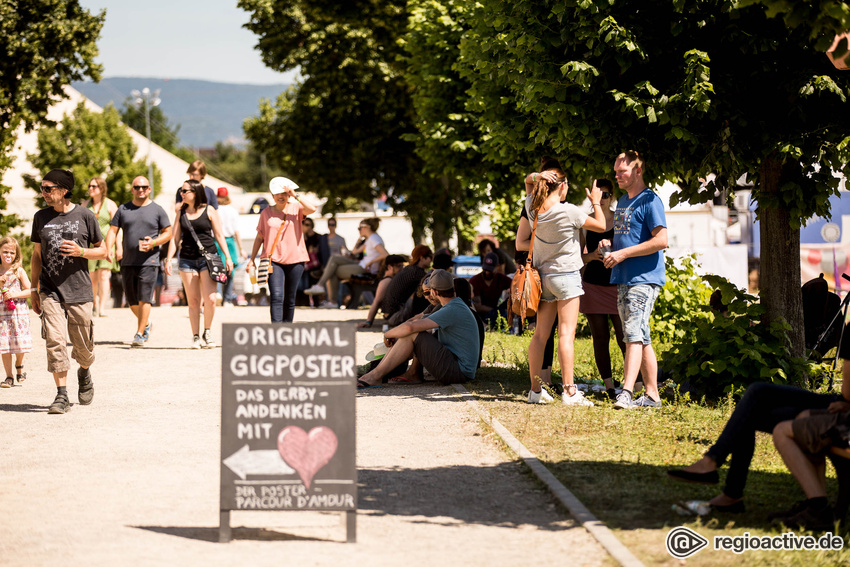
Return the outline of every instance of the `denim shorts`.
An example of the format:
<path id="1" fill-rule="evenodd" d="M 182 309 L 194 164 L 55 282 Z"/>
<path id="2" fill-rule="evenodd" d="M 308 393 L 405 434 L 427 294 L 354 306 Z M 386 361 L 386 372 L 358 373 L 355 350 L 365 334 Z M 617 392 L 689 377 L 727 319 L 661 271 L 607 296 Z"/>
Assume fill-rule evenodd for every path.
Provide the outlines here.
<path id="1" fill-rule="evenodd" d="M 583 295 L 583 291 L 581 274 L 578 270 L 573 272 L 548 274 L 541 276 L 542 291 L 541 300 L 549 302 L 566 300 Z"/>
<path id="2" fill-rule="evenodd" d="M 617 302 L 619 314 L 623 322 L 624 336 L 624 343 L 641 343 L 645 345 L 651 345 L 649 320 L 654 304 L 659 294 L 661 286 L 654 284 L 627 285 L 622 284 L 618 286 L 618 298 Z"/>
<path id="3" fill-rule="evenodd" d="M 178 267 L 180 272 L 194 273 L 199 274 L 203 271 L 208 271 L 208 268 L 206 264 L 206 261 L 203 257 L 198 259 L 189 259 L 179 258 Z"/>

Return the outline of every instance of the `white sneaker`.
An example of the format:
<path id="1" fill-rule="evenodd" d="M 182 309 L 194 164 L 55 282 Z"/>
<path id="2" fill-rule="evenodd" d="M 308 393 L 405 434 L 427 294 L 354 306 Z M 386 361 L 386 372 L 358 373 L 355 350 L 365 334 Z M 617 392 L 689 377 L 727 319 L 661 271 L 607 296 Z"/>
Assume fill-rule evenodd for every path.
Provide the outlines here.
<path id="1" fill-rule="evenodd" d="M 575 393 L 573 395 L 569 395 L 565 389 L 562 395 L 562 404 L 567 405 L 593 407 L 594 403 L 586 398 L 581 390 L 576 389 Z"/>
<path id="2" fill-rule="evenodd" d="M 195 335 L 194 334 L 191 348 L 194 349 L 201 349 L 201 343 L 199 335 Z"/>
<path id="3" fill-rule="evenodd" d="M 326 289 L 322 286 L 315 284 L 309 288 L 304 291 L 305 294 L 310 295 L 322 295 L 326 294 Z"/>
<path id="4" fill-rule="evenodd" d="M 544 404 L 549 403 L 554 401 L 554 398 L 547 392 L 545 388 L 541 388 L 541 392 L 535 392 L 532 390 L 529 391 L 527 402 L 533 404 Z"/>
<path id="5" fill-rule="evenodd" d="M 209 329 L 205 329 L 202 335 L 201 340 L 201 345 L 203 348 L 210 349 L 216 348 L 216 344 L 212 338 L 211 333 Z"/>
<path id="6" fill-rule="evenodd" d="M 340 305 L 335 302 L 327 300 L 324 300 L 319 304 L 319 308 L 324 309 L 339 309 Z"/>

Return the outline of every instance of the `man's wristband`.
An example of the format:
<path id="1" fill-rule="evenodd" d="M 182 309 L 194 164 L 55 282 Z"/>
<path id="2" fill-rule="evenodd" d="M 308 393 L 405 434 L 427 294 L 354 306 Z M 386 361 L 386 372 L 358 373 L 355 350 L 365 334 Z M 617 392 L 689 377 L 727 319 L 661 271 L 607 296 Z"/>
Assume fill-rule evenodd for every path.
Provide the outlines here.
<path id="1" fill-rule="evenodd" d="M 81 252 L 80 257 L 83 258 L 85 257 L 85 248 L 81 247 Z"/>

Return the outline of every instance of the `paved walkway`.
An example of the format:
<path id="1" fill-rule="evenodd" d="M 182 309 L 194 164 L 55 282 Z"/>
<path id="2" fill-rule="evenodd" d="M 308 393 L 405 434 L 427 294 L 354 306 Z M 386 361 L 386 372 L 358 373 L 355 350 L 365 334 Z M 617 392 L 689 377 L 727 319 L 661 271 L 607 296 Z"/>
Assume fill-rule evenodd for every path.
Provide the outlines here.
<path id="1" fill-rule="evenodd" d="M 379 566 L 486 565 L 490 566 L 611 564 L 611 560 L 585 530 L 575 524 L 524 468 L 501 451 L 473 412 L 452 389 L 433 385 L 388 387 L 358 393 L 357 408 L 359 489 L 358 544 L 346 544 L 341 513 L 287 512 L 233 512 L 234 542 L 218 545 L 221 349 L 192 351 L 186 307 L 154 309 L 152 339 L 144 349 L 129 349 L 134 326 L 129 310 L 113 310 L 95 323 L 97 363 L 92 367 L 96 391 L 92 406 L 74 404 L 67 415 L 47 415 L 46 410 L 56 391 L 48 373 L 38 320 L 33 318 L 35 350 L 25 361 L 29 379 L 23 386 L 0 390 L 0 565 L 276 565 L 350 565 Z M 221 322 L 268 322 L 268 308 L 247 307 L 219 309 L 213 335 L 219 339 Z M 364 312 L 298 309 L 296 321 L 355 319 Z M 358 361 L 381 338 L 379 333 L 358 333 Z M 76 381 L 68 390 L 76 401 Z"/>

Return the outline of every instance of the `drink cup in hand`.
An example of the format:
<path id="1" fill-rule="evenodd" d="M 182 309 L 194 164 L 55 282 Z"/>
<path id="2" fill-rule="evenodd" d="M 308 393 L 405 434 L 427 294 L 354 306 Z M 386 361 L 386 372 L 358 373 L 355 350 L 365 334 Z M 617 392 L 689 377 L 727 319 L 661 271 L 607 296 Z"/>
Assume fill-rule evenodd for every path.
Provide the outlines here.
<path id="1" fill-rule="evenodd" d="M 610 245 L 606 245 L 604 246 L 600 246 L 599 249 L 601 255 L 603 259 L 607 258 L 611 253 L 611 247 Z"/>

